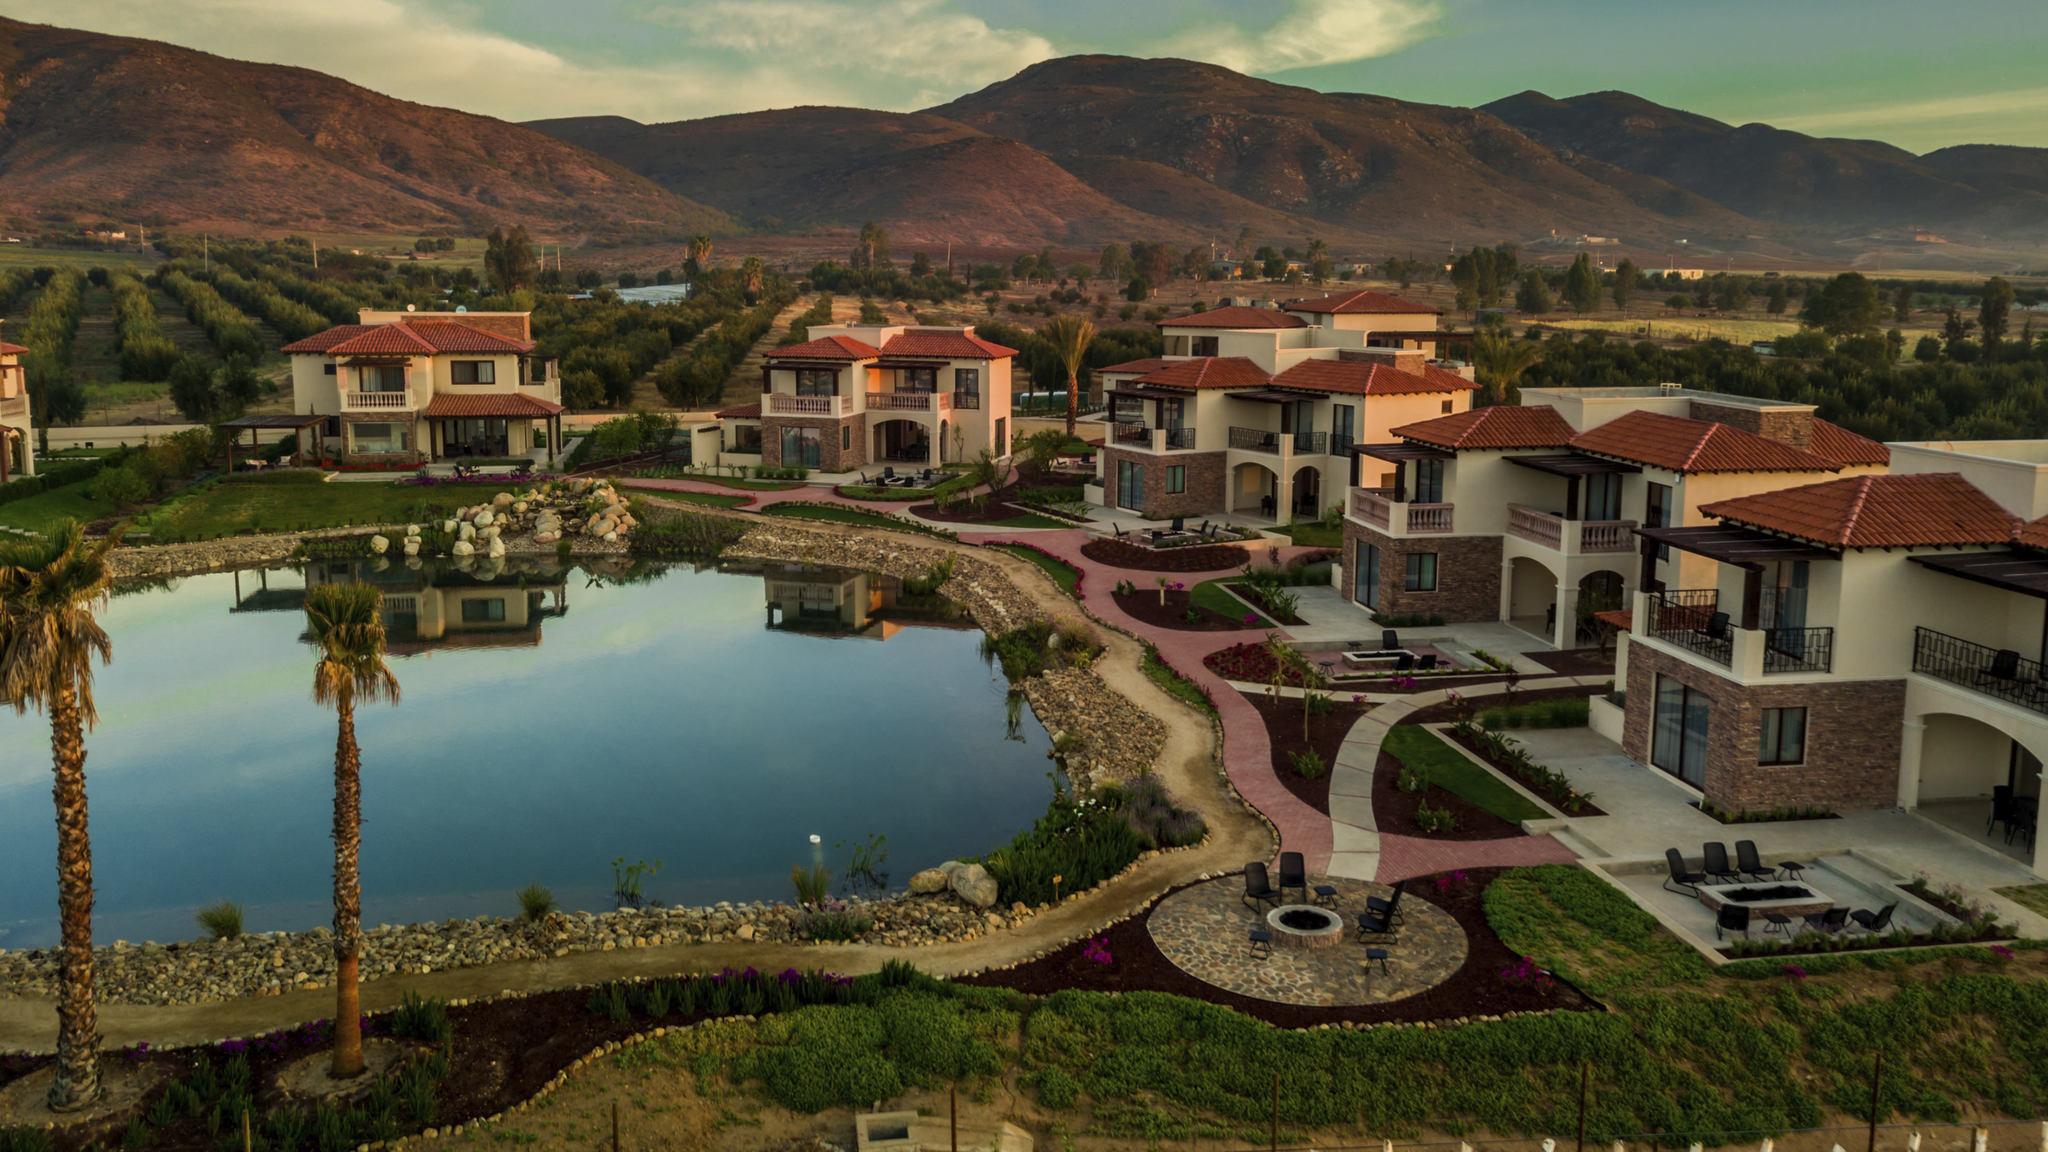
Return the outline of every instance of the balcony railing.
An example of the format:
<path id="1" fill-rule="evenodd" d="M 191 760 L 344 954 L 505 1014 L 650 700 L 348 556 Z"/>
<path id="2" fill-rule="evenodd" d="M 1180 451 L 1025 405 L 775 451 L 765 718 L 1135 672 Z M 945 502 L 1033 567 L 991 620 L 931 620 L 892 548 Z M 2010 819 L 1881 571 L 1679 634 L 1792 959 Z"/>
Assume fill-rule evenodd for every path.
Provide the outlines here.
<path id="1" fill-rule="evenodd" d="M 1194 426 L 1180 426 L 1164 428 L 1164 447 L 1169 450 L 1193 450 L 1196 446 L 1196 432 Z"/>
<path id="2" fill-rule="evenodd" d="M 1509 534 L 1553 550 L 1572 553 L 1603 553 L 1632 551 L 1635 520 L 1572 520 L 1557 514 L 1518 504 L 1509 504 Z"/>
<path id="3" fill-rule="evenodd" d="M 767 411 L 775 414 L 837 417 L 847 414 L 846 398 L 838 396 L 814 396 L 772 392 L 767 394 Z"/>
<path id="4" fill-rule="evenodd" d="M 1763 672 L 1771 673 L 1827 672 L 1831 670 L 1834 629 L 1830 627 L 1778 627 L 1764 630 Z"/>
<path id="5" fill-rule="evenodd" d="M 1348 455 L 1356 444 L 1356 438 L 1351 433 L 1332 432 L 1330 436 L 1328 450 L 1330 454 L 1339 456 Z"/>
<path id="6" fill-rule="evenodd" d="M 1352 491 L 1350 503 L 1351 515 L 1359 521 L 1384 529 L 1390 527 L 1392 501 L 1385 490 L 1360 488 Z"/>
<path id="7" fill-rule="evenodd" d="M 1114 444 L 1149 448 L 1152 441 L 1152 429 L 1141 424 L 1119 422 L 1110 425 L 1112 440 Z"/>
<path id="8" fill-rule="evenodd" d="M 1916 629 L 1912 671 L 2037 712 L 2048 714 L 2048 683 L 2043 680 L 2041 664 L 2010 649 L 1995 649 L 1923 627 Z"/>
<path id="9" fill-rule="evenodd" d="M 1655 595 L 1655 616 L 1651 623 L 1652 634 L 1658 639 L 1694 653 L 1724 666 L 1732 663 L 1732 629 L 1728 615 L 1718 609 L 1718 590 L 1712 589 L 1667 590 Z"/>
<path id="10" fill-rule="evenodd" d="M 1292 434 L 1293 451 L 1298 454 L 1326 454 L 1328 445 L 1328 432 L 1298 431 Z"/>
<path id="11" fill-rule="evenodd" d="M 1117 445 L 1151 451 L 1171 451 L 1190 450 L 1195 447 L 1196 437 L 1194 428 L 1189 426 L 1156 428 L 1133 422 L 1117 422 L 1110 425 L 1111 442 Z"/>
<path id="12" fill-rule="evenodd" d="M 1412 503 L 1395 501 L 1391 490 L 1383 488 L 1362 488 L 1353 490 L 1350 502 L 1351 514 L 1354 518 L 1397 536 L 1444 535 L 1454 531 L 1454 505 L 1450 503 Z"/>
<path id="13" fill-rule="evenodd" d="M 1282 435 L 1277 432 L 1232 426 L 1229 430 L 1228 446 L 1233 449 L 1263 452 L 1277 455 L 1281 453 Z"/>
<path id="14" fill-rule="evenodd" d="M 1412 503 L 1407 506 L 1407 532 L 1412 535 L 1448 534 L 1453 531 L 1454 505 L 1449 503 Z"/>
<path id="15" fill-rule="evenodd" d="M 413 408 L 412 393 L 410 389 L 394 391 L 348 391 L 344 393 L 344 408 L 350 410 L 403 411 Z"/>
<path id="16" fill-rule="evenodd" d="M 952 406 L 950 393 L 922 392 L 868 392 L 867 405 L 870 410 L 931 412 L 949 410 Z"/>

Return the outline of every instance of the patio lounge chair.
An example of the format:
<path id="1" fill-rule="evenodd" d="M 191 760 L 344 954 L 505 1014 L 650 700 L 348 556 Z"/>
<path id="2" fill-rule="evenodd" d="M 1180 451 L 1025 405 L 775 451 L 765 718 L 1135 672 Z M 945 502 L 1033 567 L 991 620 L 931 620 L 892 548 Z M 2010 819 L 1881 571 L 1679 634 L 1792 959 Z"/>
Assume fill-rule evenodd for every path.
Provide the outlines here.
<path id="1" fill-rule="evenodd" d="M 1246 864 L 1243 901 L 1256 912 L 1262 904 L 1279 905 L 1282 894 L 1270 884 L 1266 864 L 1256 861 Z"/>
<path id="2" fill-rule="evenodd" d="M 1417 671 L 1431 671 L 1436 669 L 1439 657 L 1434 653 L 1426 653 L 1419 657 L 1416 666 Z"/>
<path id="3" fill-rule="evenodd" d="M 1826 935 L 1837 935 L 1845 930 L 1848 922 L 1849 910 L 1843 907 L 1832 907 L 1824 912 L 1807 915 L 1804 919 L 1805 928 Z"/>
<path id="4" fill-rule="evenodd" d="M 896 476 L 893 466 L 884 466 L 882 473 L 882 480 L 886 483 L 894 481 Z"/>
<path id="5" fill-rule="evenodd" d="M 1702 631 L 1706 637 L 1717 640 L 1729 638 L 1730 617 L 1728 613 L 1718 611 L 1710 614 Z"/>
<path id="6" fill-rule="evenodd" d="M 1869 934 L 1882 934 L 1890 929 L 1897 903 L 1895 902 L 1883 907 L 1880 911 L 1873 913 L 1867 910 L 1858 909 L 1850 913 L 1849 917 L 1859 927 Z"/>
<path id="7" fill-rule="evenodd" d="M 1113 535 L 1115 539 L 1122 540 L 1127 538 L 1129 534 L 1124 526 L 1119 523 L 1113 526 Z"/>
<path id="8" fill-rule="evenodd" d="M 1740 872 L 1730 867 L 1726 847 L 1722 842 L 1703 842 L 1703 860 L 1702 869 L 1710 879 L 1716 883 L 1735 883 L 1741 880 Z"/>
<path id="9" fill-rule="evenodd" d="M 1401 880 L 1392 885 L 1392 895 L 1390 899 L 1384 900 L 1371 896 L 1367 896 L 1367 910 L 1369 914 L 1378 916 L 1391 924 L 1398 924 L 1403 921 L 1404 917 L 1400 910 L 1400 904 L 1407 880 Z"/>
<path id="10" fill-rule="evenodd" d="M 1665 855 L 1667 865 L 1668 875 L 1662 886 L 1667 890 L 1678 892 L 1682 889 L 1689 889 L 1693 895 L 1697 895 L 1698 886 L 1706 882 L 1706 876 L 1702 873 L 1688 871 L 1683 858 L 1676 848 L 1667 848 Z"/>
<path id="11" fill-rule="evenodd" d="M 1361 941 L 1377 940 L 1382 943 L 1394 941 L 1396 930 L 1391 917 L 1378 915 L 1369 911 L 1357 917 L 1357 924 Z"/>
<path id="12" fill-rule="evenodd" d="M 1305 858 L 1301 852 L 1282 852 L 1279 857 L 1278 866 L 1278 882 L 1277 887 L 1283 897 L 1287 890 L 1292 888 L 1300 889 L 1304 904 L 1308 900 Z"/>
<path id="13" fill-rule="evenodd" d="M 1401 645 L 1396 631 L 1392 629 L 1387 629 L 1382 632 L 1381 651 L 1395 651 L 1400 649 Z"/>
<path id="14" fill-rule="evenodd" d="M 1736 842 L 1737 870 L 1746 875 L 1759 880 L 1778 878 L 1778 869 L 1762 864 L 1755 841 L 1749 840 L 1740 840 Z"/>
<path id="15" fill-rule="evenodd" d="M 1724 939 L 1724 932 L 1739 932 L 1744 938 L 1748 938 L 1751 918 L 1751 910 L 1747 905 L 1728 904 L 1721 907 L 1717 913 L 1715 929 L 1717 939 Z"/>
<path id="16" fill-rule="evenodd" d="M 2010 824 L 2013 820 L 2014 808 L 2012 786 L 2005 784 L 1993 785 L 1992 791 L 1990 816 L 1987 821 L 1987 836 L 1995 831 L 2000 823 Z"/>
<path id="17" fill-rule="evenodd" d="M 2003 649 L 1995 652 L 1986 673 L 1992 679 L 2011 681 L 2018 678 L 2020 655 L 2016 650 Z"/>
<path id="18" fill-rule="evenodd" d="M 1394 672 L 1408 672 L 1414 668 L 1415 658 L 1412 653 L 1402 652 L 1397 656 L 1394 668 Z"/>

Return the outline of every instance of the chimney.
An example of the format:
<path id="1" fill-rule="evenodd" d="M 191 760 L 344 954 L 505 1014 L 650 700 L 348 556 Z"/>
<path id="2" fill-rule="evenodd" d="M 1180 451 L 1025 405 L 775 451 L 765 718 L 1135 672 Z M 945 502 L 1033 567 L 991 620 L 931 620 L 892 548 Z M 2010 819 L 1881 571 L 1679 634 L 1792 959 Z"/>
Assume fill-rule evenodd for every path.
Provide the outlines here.
<path id="1" fill-rule="evenodd" d="M 1747 431 L 1760 437 L 1803 449 L 1810 448 L 1812 438 L 1814 406 L 1791 404 L 1783 406 L 1759 407 L 1746 405 L 1717 403 L 1712 400 L 1694 399 L 1690 405 L 1688 415 L 1695 420 L 1718 422 Z"/>
<path id="2" fill-rule="evenodd" d="M 1345 348 L 1338 351 L 1338 360 L 1382 364 L 1404 372 L 1421 375 L 1428 360 L 1426 353 L 1418 348 L 1386 347 L 1366 347 L 1362 348 Z"/>

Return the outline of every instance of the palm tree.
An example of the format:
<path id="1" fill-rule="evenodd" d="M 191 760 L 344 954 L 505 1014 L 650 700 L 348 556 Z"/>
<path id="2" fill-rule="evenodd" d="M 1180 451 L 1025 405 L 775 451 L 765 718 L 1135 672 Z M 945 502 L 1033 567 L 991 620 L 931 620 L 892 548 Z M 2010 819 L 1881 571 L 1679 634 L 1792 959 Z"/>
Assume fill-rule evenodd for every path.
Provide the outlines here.
<path id="1" fill-rule="evenodd" d="M 1480 331 L 1473 340 L 1472 355 L 1478 379 L 1488 403 L 1516 403 L 1518 398 L 1518 383 L 1523 374 L 1541 358 L 1541 345 L 1532 340 L 1517 340 L 1496 325 Z"/>
<path id="2" fill-rule="evenodd" d="M 765 276 L 765 266 L 759 256 L 747 256 L 740 266 L 740 273 L 743 289 L 749 297 L 757 297 L 762 290 Z"/>
<path id="3" fill-rule="evenodd" d="M 0 543 L 0 695 L 20 713 L 32 706 L 49 713 L 53 757 L 61 947 L 58 1006 L 58 1048 L 48 1105 L 54 1112 L 76 1111 L 100 1099 L 92 935 L 93 890 L 85 769 L 84 731 L 98 722 L 92 694 L 92 663 L 110 659 L 111 643 L 93 614 L 106 600 L 112 577 L 104 556 L 113 539 L 87 543 L 79 526 L 68 521 L 39 538 Z"/>
<path id="4" fill-rule="evenodd" d="M 358 583 L 317 585 L 305 597 L 310 639 L 319 652 L 312 694 L 317 704 L 334 706 L 338 719 L 333 826 L 335 857 L 333 878 L 336 1005 L 331 1073 L 336 1079 L 356 1076 L 364 1071 L 358 979 L 361 946 L 359 853 L 360 849 L 360 751 L 355 737 L 354 712 L 356 702 L 399 699 L 399 684 L 384 661 L 385 637 L 380 613 L 381 595 L 374 586 Z"/>
<path id="5" fill-rule="evenodd" d="M 1038 334 L 1048 343 L 1067 376 L 1067 402 L 1066 429 L 1069 440 L 1074 436 L 1078 418 L 1079 394 L 1079 376 L 1085 365 L 1085 357 L 1096 332 L 1093 322 L 1083 317 L 1063 315 L 1051 319 Z"/>
<path id="6" fill-rule="evenodd" d="M 709 236 L 699 232 L 689 238 L 689 258 L 695 268 L 700 270 L 707 265 L 714 248 L 713 242 Z"/>

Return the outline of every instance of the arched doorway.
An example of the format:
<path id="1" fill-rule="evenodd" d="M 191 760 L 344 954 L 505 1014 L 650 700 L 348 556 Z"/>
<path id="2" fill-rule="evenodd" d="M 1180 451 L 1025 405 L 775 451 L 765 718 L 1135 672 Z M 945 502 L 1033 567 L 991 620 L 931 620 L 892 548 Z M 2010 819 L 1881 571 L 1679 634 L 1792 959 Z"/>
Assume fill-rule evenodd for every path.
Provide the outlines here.
<path id="1" fill-rule="evenodd" d="M 1558 623 L 1556 618 L 1558 583 L 1556 575 L 1541 563 L 1526 557 L 1515 557 L 1510 560 L 1503 586 L 1503 618 L 1509 623 L 1548 642 L 1554 642 Z"/>
<path id="2" fill-rule="evenodd" d="M 1279 507 L 1279 476 L 1271 469 L 1258 463 L 1241 463 L 1233 470 L 1229 505 L 1232 512 L 1252 516 L 1277 518 Z"/>
<path id="3" fill-rule="evenodd" d="M 1319 467 L 1312 465 L 1297 469 L 1292 480 L 1291 514 L 1293 519 L 1313 521 L 1319 517 L 1321 512 L 1320 483 L 1321 472 Z"/>
<path id="4" fill-rule="evenodd" d="M 2041 872 L 2038 831 L 2040 817 L 2044 753 L 2048 755 L 2048 741 L 1992 711 L 1974 717 L 1957 712 L 1931 711 L 1908 716 L 1900 791 L 1902 803 L 1922 817 Z M 1912 743 L 1917 725 L 1917 755 Z"/>
<path id="5" fill-rule="evenodd" d="M 883 420 L 873 425 L 873 453 L 871 458 L 875 463 L 923 465 L 936 463 L 929 431 L 923 423 L 911 419 L 894 418 Z"/>
<path id="6" fill-rule="evenodd" d="M 1594 613 L 1624 608 L 1627 604 L 1625 580 L 1621 573 L 1610 570 L 1601 570 L 1586 574 L 1579 582 L 1572 640 L 1572 647 L 1587 647 L 1599 645 L 1600 633 L 1593 619 Z"/>

